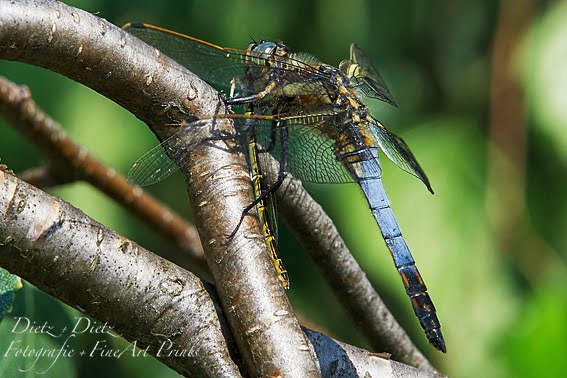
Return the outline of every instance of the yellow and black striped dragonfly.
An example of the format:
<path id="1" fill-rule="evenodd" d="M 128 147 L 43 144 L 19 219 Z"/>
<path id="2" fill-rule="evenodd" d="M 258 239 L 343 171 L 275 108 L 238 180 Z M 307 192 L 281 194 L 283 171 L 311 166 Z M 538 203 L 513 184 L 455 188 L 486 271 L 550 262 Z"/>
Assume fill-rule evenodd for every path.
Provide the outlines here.
<path id="1" fill-rule="evenodd" d="M 355 44 L 351 45 L 350 58 L 336 67 L 321 63 L 311 55 L 300 53 L 290 53 L 284 44 L 267 41 L 253 42 L 245 49 L 224 48 L 204 41 L 146 24 L 127 24 L 125 29 L 186 67 L 209 83 L 231 88 L 231 96 L 225 101 L 232 105 L 247 105 L 249 111 L 259 110 L 259 114 L 243 115 L 219 115 L 205 117 L 187 124 L 179 133 L 193 135 L 196 142 L 222 136 L 210 131 L 216 117 L 231 117 L 234 121 L 236 132 L 234 136 L 246 150 L 254 183 L 256 200 L 245 209 L 243 216 L 255 206 L 260 208 L 261 217 L 266 215 L 265 202 L 289 174 L 306 182 L 335 183 L 356 182 L 364 194 L 403 282 L 415 313 L 428 339 L 436 349 L 445 352 L 446 348 L 436 311 L 392 210 L 381 180 L 382 172 L 379 161 L 378 150 L 382 150 L 388 158 L 401 168 L 417 177 L 434 193 L 427 177 L 405 142 L 382 125 L 368 107 L 370 101 L 377 100 L 396 106 L 394 99 L 380 75 L 364 52 Z M 175 134 L 159 148 L 140 159 L 132 168 L 131 177 L 141 184 L 159 181 L 184 162 L 192 145 L 182 145 Z M 266 151 L 279 161 L 279 171 L 276 179 L 268 185 L 262 185 L 263 171 L 259 156 L 264 156 Z M 265 235 L 281 279 L 285 286 L 285 270 L 275 252 L 275 245 L 270 246 L 268 239 L 272 240 L 268 221 L 263 221 Z M 168 163 L 164 150 L 175 162 Z"/>

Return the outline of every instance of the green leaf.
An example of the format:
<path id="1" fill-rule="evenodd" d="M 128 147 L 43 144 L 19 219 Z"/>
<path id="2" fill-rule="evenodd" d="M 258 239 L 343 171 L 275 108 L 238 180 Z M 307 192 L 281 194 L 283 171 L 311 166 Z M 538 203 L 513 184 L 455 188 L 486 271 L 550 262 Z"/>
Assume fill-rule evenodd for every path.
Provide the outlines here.
<path id="1" fill-rule="evenodd" d="M 10 311 L 14 301 L 15 297 L 15 291 L 23 287 L 21 280 L 19 277 L 11 274 L 7 271 L 1 268 L 0 269 L 0 320 L 2 320 L 5 314 Z"/>

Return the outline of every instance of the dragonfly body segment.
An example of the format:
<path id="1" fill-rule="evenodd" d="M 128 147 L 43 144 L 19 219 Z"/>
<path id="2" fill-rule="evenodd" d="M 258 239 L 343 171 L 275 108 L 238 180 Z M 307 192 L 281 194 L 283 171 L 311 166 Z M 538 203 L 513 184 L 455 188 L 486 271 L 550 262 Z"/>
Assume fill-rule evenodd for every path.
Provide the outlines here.
<path id="1" fill-rule="evenodd" d="M 426 334 L 429 341 L 439 350 L 445 351 L 446 349 L 443 337 L 440 330 L 440 323 L 437 317 L 435 308 L 427 292 L 426 287 L 408 247 L 403 237 L 399 226 L 393 212 L 381 180 L 381 173 L 378 161 L 377 149 L 368 148 L 357 153 L 358 162 L 350 162 L 351 173 L 361 188 L 368 202 L 371 211 L 381 231 L 382 236 L 393 259 L 396 267 L 402 279 L 407 294 L 410 298 L 414 312 Z M 348 157 L 352 157 L 354 153 L 350 152 Z"/>
<path id="2" fill-rule="evenodd" d="M 335 67 L 324 64 L 307 54 L 290 53 L 284 44 L 267 41 L 253 42 L 244 50 L 220 47 L 200 40 L 146 24 L 129 24 L 125 28 L 134 35 L 157 48 L 211 84 L 232 88 L 227 104 L 244 106 L 261 111 L 248 115 L 200 115 L 201 120 L 184 127 L 181 132 L 201 134 L 204 125 L 219 117 L 233 119 L 236 137 L 246 149 L 256 199 L 246 211 L 256 206 L 268 247 L 283 285 L 287 285 L 287 274 L 276 253 L 275 238 L 269 224 L 266 200 L 279 186 L 289 171 L 294 177 L 308 182 L 329 183 L 355 182 L 360 186 L 400 275 L 414 311 L 428 339 L 436 349 L 445 352 L 445 346 L 435 308 L 394 215 L 381 180 L 382 174 L 378 154 L 379 149 L 397 166 L 420 179 L 433 194 L 429 180 L 406 143 L 383 126 L 366 105 L 372 100 L 379 100 L 396 106 L 396 102 L 379 74 L 363 51 L 355 44 L 351 45 L 349 58 Z M 265 185 L 262 159 L 268 153 L 281 163 L 278 178 L 270 185 Z M 178 166 L 184 163 L 189 146 L 177 150 L 173 141 L 164 141 L 163 146 Z M 134 176 L 141 176 L 142 180 L 151 174 L 138 174 L 145 169 L 142 164 L 135 169 Z M 171 166 L 164 162 L 160 172 L 170 173 Z M 163 177 L 154 173 L 150 176 L 152 182 Z M 156 161 L 152 156 L 144 156 L 143 161 Z M 153 153 L 157 156 L 166 156 L 162 153 Z"/>

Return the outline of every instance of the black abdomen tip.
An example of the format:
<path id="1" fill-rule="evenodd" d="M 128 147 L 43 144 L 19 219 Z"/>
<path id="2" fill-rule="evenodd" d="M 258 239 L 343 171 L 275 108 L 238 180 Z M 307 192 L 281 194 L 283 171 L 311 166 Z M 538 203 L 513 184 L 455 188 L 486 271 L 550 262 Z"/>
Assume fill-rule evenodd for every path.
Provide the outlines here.
<path id="1" fill-rule="evenodd" d="M 436 328 L 431 330 L 427 333 L 427 337 L 431 344 L 438 350 L 444 353 L 446 353 L 446 347 L 444 339 L 440 329 Z"/>

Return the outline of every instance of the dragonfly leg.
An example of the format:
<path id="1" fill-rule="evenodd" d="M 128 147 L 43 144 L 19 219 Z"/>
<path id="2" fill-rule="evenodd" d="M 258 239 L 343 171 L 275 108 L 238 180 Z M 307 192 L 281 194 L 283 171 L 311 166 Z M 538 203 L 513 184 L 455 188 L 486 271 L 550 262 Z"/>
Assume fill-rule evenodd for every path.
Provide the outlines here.
<path id="1" fill-rule="evenodd" d="M 277 191 L 287 176 L 287 172 L 282 176 L 278 175 L 278 178 L 275 183 L 262 193 L 262 195 L 257 198 L 243 209 L 239 222 L 235 228 L 228 237 L 229 239 L 233 237 L 236 233 L 240 227 L 245 217 L 249 212 L 251 210 L 259 203 L 267 199 L 271 195 Z"/>
<path id="2" fill-rule="evenodd" d="M 261 100 L 273 90 L 276 86 L 276 82 L 272 81 L 267 85 L 265 89 L 255 94 L 249 96 L 241 97 L 232 97 L 226 100 L 226 105 L 236 105 L 249 104 Z"/>
<path id="3" fill-rule="evenodd" d="M 288 165 L 287 152 L 288 148 L 287 144 L 288 130 L 285 128 L 279 128 L 280 132 L 281 140 L 281 147 L 280 166 L 278 174 L 278 177 L 274 183 L 251 203 L 245 207 L 241 215 L 239 222 L 235 228 L 228 237 L 230 239 L 234 236 L 240 227 L 245 217 L 251 209 L 252 210 L 259 203 L 267 199 L 271 195 L 277 191 L 287 176 L 288 174 Z"/>
<path id="4" fill-rule="evenodd" d="M 252 95 L 243 97 L 235 97 L 227 99 L 226 102 L 229 105 L 239 105 L 254 102 L 262 99 L 265 95 L 260 95 L 260 93 Z"/>

